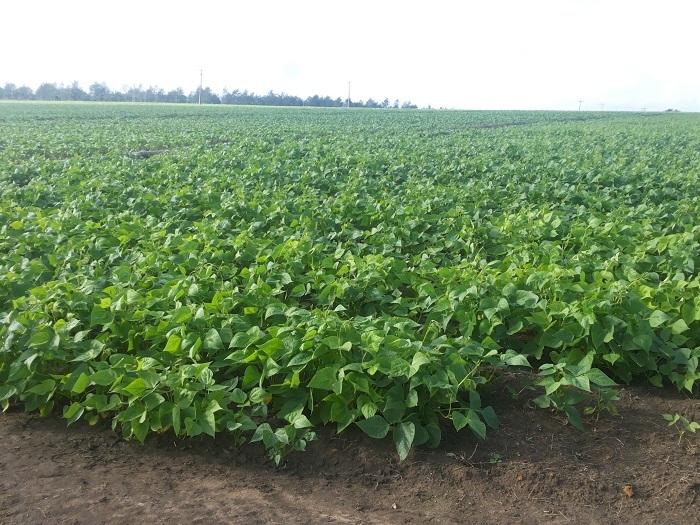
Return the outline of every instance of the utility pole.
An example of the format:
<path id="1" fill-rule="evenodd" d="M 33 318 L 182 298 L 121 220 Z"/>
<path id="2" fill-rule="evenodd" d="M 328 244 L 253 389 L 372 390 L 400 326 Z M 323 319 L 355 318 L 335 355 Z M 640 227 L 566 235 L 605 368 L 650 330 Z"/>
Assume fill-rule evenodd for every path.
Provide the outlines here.
<path id="1" fill-rule="evenodd" d="M 201 105 L 201 99 L 203 87 L 203 69 L 200 69 L 200 86 L 199 93 L 198 104 Z"/>
<path id="2" fill-rule="evenodd" d="M 600 111 L 604 110 L 603 109 L 604 104 L 602 102 L 600 105 Z"/>
<path id="3" fill-rule="evenodd" d="M 581 100 L 579 100 L 579 106 L 578 111 L 581 111 L 581 105 L 583 101 Z"/>
<path id="4" fill-rule="evenodd" d="M 349 109 L 351 102 L 351 97 L 350 92 L 351 86 L 351 82 L 348 82 L 348 91 L 347 106 Z"/>

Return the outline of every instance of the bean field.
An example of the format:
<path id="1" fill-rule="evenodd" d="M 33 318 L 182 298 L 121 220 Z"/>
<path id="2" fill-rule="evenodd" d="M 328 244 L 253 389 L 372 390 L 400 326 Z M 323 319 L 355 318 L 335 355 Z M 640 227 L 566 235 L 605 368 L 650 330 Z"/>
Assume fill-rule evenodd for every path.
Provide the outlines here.
<path id="1" fill-rule="evenodd" d="M 355 425 L 370 437 L 392 439 L 402 460 L 415 446 L 438 447 L 447 426 L 483 437 L 500 425 L 497 412 L 481 400 L 482 387 L 510 372 L 538 394 L 533 403 L 563 415 L 574 427 L 584 428 L 586 417 L 615 409 L 618 385 L 641 382 L 697 394 L 700 381 L 700 119 L 697 115 L 588 112 L 494 112 L 235 107 L 128 104 L 1 103 L 0 120 L 0 403 L 46 414 L 58 411 L 68 422 L 108 420 L 125 437 L 144 441 L 150 433 L 190 436 L 227 432 L 240 441 L 262 442 L 271 459 L 280 464 L 291 450 L 304 450 L 320 427 L 331 426 L 338 432 Z"/>

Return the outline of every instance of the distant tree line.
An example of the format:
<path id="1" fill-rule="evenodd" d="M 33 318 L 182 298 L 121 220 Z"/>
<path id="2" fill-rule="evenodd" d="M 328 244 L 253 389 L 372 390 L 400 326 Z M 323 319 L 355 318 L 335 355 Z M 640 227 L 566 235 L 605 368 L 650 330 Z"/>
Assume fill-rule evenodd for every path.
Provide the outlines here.
<path id="1" fill-rule="evenodd" d="M 221 95 L 212 91 L 210 87 L 198 88 L 187 95 L 181 87 L 167 92 L 163 88 L 153 87 L 133 86 L 123 91 L 110 90 L 106 83 L 92 83 L 86 93 L 76 81 L 69 85 L 50 83 L 43 83 L 34 91 L 26 85 L 18 86 L 9 82 L 0 88 L 0 99 L 11 100 L 76 101 L 143 102 L 199 103 L 201 94 L 201 104 L 259 105 L 272 106 L 304 106 L 327 107 L 343 107 L 347 105 L 347 99 L 324 97 L 313 95 L 305 99 L 284 93 L 278 94 L 271 91 L 264 95 L 236 89 L 229 92 L 225 87 Z M 408 101 L 401 103 L 398 99 L 391 103 L 387 97 L 381 103 L 370 98 L 365 101 L 350 101 L 350 107 L 383 108 L 416 108 L 417 106 Z"/>

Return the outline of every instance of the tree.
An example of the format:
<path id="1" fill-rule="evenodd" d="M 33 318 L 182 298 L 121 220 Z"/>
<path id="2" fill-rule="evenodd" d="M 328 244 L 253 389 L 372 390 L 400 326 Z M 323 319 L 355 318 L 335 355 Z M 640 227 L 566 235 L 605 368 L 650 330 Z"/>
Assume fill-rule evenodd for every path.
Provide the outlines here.
<path id="1" fill-rule="evenodd" d="M 143 102 L 198 103 L 201 97 L 201 102 L 207 104 L 222 104 L 290 106 L 344 107 L 349 100 L 338 97 L 334 99 L 329 96 L 312 95 L 305 99 L 283 92 L 278 94 L 271 90 L 262 96 L 254 92 L 235 90 L 229 92 L 227 88 L 223 89 L 221 96 L 216 93 L 209 87 L 202 89 L 198 88 L 186 95 L 181 87 L 167 92 L 155 85 L 144 89 L 142 84 L 129 86 L 125 84 L 120 90 L 111 91 L 105 82 L 93 82 L 86 93 L 75 80 L 69 85 L 50 83 L 42 83 L 34 93 L 26 84 L 19 87 L 9 82 L 0 88 L 0 99 L 23 99 L 88 101 Z M 370 98 L 365 101 L 350 101 L 351 107 L 381 108 L 417 108 L 409 100 L 400 105 L 398 98 L 392 105 L 387 97 L 380 103 Z"/>
<path id="2" fill-rule="evenodd" d="M 94 82 L 89 88 L 89 92 L 90 96 L 93 100 L 102 101 L 106 101 L 111 94 L 111 92 L 105 82 L 100 83 Z"/>
<path id="3" fill-rule="evenodd" d="M 34 97 L 34 93 L 32 89 L 26 85 L 22 85 L 15 90 L 14 94 L 14 98 L 20 100 L 32 100 Z"/>
<path id="4" fill-rule="evenodd" d="M 184 93 L 183 88 L 179 87 L 174 90 L 169 91 L 165 96 L 165 101 L 173 103 L 187 103 L 187 97 Z"/>
<path id="5" fill-rule="evenodd" d="M 129 101 L 134 102 L 145 102 L 146 96 L 141 83 L 138 87 L 134 85 L 128 90 L 126 94 Z"/>
<path id="6" fill-rule="evenodd" d="M 214 94 L 210 87 L 206 87 L 201 90 L 201 104 L 220 104 L 221 100 L 215 92 Z M 200 100 L 200 89 L 199 87 L 193 92 L 191 92 L 187 100 L 192 103 L 198 103 Z"/>
<path id="7" fill-rule="evenodd" d="M 35 97 L 40 100 L 60 100 L 60 93 L 58 88 L 55 83 L 42 83 L 37 89 L 35 93 Z"/>
<path id="8" fill-rule="evenodd" d="M 3 98 L 8 99 L 13 99 L 15 94 L 16 86 L 15 84 L 9 82 L 5 84 L 3 91 Z"/>
<path id="9" fill-rule="evenodd" d="M 161 102 L 165 100 L 166 95 L 163 89 L 156 86 L 154 87 L 149 87 L 145 92 L 145 102 Z"/>
<path id="10" fill-rule="evenodd" d="M 66 99 L 76 101 L 85 100 L 89 100 L 89 96 L 86 92 L 82 90 L 77 81 L 74 81 L 70 87 L 65 89 L 67 95 Z"/>

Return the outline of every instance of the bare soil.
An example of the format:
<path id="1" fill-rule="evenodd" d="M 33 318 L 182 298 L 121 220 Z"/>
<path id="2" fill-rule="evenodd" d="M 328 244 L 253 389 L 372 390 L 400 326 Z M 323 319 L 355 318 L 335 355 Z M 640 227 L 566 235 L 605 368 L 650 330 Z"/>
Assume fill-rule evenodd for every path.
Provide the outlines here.
<path id="1" fill-rule="evenodd" d="M 679 443 L 679 432 L 662 418 L 661 413 L 679 413 L 691 420 L 700 421 L 700 400 L 677 392 L 636 386 L 620 389 L 619 415 L 602 414 L 586 421 L 587 432 L 580 432 L 549 411 L 532 408 L 529 395 L 511 396 L 507 380 L 500 380 L 481 395 L 484 403 L 494 405 L 503 426 L 482 443 L 467 431 L 446 433 L 444 444 L 437 450 L 416 449 L 404 462 L 399 462 L 390 439 L 376 441 L 351 428 L 339 435 L 323 428 L 306 453 L 292 453 L 280 469 L 268 460 L 260 443 L 237 447 L 226 437 L 174 441 L 172 434 L 151 438 L 145 445 L 123 440 L 107 426 L 77 423 L 68 428 L 58 416 L 43 418 L 11 409 L 0 417 L 0 523 L 6 525 L 33 524 L 243 524 L 394 524 L 413 523 L 458 524 L 700 524 L 700 433 L 687 433 Z"/>

